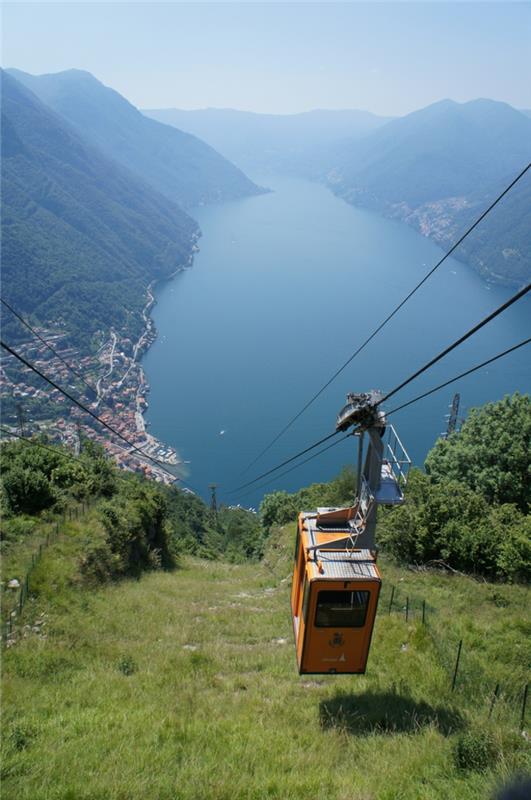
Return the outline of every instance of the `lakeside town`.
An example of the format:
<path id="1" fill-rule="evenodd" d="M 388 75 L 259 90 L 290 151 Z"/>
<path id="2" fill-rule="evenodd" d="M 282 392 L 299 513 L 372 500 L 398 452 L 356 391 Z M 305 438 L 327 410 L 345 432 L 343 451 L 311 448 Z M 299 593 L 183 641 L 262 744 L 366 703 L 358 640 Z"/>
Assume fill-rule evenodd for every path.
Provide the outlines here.
<path id="1" fill-rule="evenodd" d="M 149 312 L 155 299 L 150 286 L 147 295 L 147 301 L 142 313 L 144 329 L 136 344 L 113 329 L 92 356 L 68 344 L 66 332 L 36 326 L 35 330 L 44 342 L 34 337 L 17 345 L 17 352 L 59 386 L 71 394 L 123 438 L 115 435 L 25 366 L 21 366 L 11 354 L 0 357 L 0 398 L 3 410 L 2 437 L 30 437 L 44 434 L 51 443 L 61 444 L 78 456 L 86 439 L 99 443 L 120 468 L 140 473 L 159 482 L 170 484 L 179 479 L 178 468 L 181 463 L 176 451 L 153 436 L 146 429 L 144 414 L 148 406 L 147 396 L 149 389 L 140 361 L 141 356 L 157 336 Z M 56 356 L 45 343 L 53 346 Z"/>

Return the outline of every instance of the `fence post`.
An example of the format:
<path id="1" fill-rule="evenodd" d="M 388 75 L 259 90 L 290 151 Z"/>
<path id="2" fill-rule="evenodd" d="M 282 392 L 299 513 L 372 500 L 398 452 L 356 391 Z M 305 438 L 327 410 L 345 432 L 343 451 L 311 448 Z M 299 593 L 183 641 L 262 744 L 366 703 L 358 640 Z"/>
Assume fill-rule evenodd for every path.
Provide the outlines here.
<path id="1" fill-rule="evenodd" d="M 528 684 L 526 684 L 524 690 L 522 706 L 520 725 L 520 730 L 523 731 L 524 729 L 526 709 L 527 700 L 528 692 Z"/>
<path id="2" fill-rule="evenodd" d="M 392 607 L 395 591 L 395 586 L 393 585 L 392 587 L 388 613 L 390 614 L 392 609 Z"/>
<path id="3" fill-rule="evenodd" d="M 405 619 L 406 623 L 408 621 L 409 613 L 409 598 L 407 595 L 406 599 L 405 614 Z"/>
<path id="4" fill-rule="evenodd" d="M 460 640 L 459 642 L 456 661 L 453 677 L 452 684 L 452 691 L 454 691 L 456 683 L 459 665 L 460 659 L 463 640 Z"/>
<path id="5" fill-rule="evenodd" d="M 490 719 L 496 702 L 499 694 L 500 689 L 500 685 L 498 682 L 495 687 L 493 695 L 490 706 L 488 718 Z"/>

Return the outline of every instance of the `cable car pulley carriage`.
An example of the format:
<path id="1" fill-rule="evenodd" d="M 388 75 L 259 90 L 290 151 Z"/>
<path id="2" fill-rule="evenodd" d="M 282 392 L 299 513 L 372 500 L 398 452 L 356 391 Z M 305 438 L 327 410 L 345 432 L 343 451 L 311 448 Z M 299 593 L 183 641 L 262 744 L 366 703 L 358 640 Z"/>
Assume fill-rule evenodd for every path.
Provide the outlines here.
<path id="1" fill-rule="evenodd" d="M 375 541 L 377 505 L 401 505 L 411 462 L 392 425 L 388 424 L 384 412 L 378 408 L 382 395 L 377 391 L 362 394 L 348 394 L 346 404 L 337 417 L 336 431 L 345 431 L 354 424 L 354 434 L 358 439 L 358 461 L 356 499 L 353 506 L 345 508 L 319 508 L 315 511 L 299 513 L 291 601 L 297 660 L 300 673 L 365 673 L 381 584 Z"/>

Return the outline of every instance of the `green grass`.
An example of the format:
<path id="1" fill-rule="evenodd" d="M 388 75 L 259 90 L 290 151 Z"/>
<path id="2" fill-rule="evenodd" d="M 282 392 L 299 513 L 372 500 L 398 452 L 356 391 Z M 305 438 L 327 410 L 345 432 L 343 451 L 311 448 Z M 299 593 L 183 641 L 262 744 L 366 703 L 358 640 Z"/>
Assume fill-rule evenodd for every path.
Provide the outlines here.
<path id="1" fill-rule="evenodd" d="M 496 586 L 461 577 L 405 571 L 382 561 L 385 586 L 366 676 L 299 676 L 296 670 L 289 610 L 290 560 L 293 530 L 290 526 L 275 533 L 263 563 L 242 565 L 186 559 L 176 572 L 150 574 L 96 590 L 81 588 L 77 581 L 76 560 L 91 524 L 91 516 L 75 524 L 47 550 L 34 575 L 35 598 L 27 607 L 19 637 L 4 653 L 3 797 L 37 800 L 245 800 L 268 798 L 312 800 L 409 800 L 425 798 L 486 798 L 504 780 L 530 766 L 528 744 L 518 731 L 519 710 L 508 691 L 487 720 L 491 687 L 498 681 L 515 691 L 526 679 L 525 637 L 527 588 L 514 586 Z M 407 624 L 401 612 L 386 614 L 391 584 L 398 586 L 397 610 L 407 595 L 428 602 L 428 625 L 423 627 L 417 610 Z M 459 767 L 454 752 L 463 735 L 480 754 L 483 736 L 488 735 L 488 764 L 476 769 Z M 451 661 L 458 638 L 464 639 L 461 679 L 455 692 L 450 692 Z"/>

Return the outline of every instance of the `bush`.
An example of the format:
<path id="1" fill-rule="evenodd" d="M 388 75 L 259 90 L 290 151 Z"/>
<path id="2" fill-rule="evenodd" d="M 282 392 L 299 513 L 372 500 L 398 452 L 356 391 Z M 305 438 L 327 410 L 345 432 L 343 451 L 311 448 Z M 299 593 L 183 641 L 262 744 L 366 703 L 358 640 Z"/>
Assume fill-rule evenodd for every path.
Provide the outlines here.
<path id="1" fill-rule="evenodd" d="M 117 668 L 123 675 L 128 676 L 132 675 L 136 672 L 138 668 L 136 663 L 133 658 L 129 655 L 122 655 L 117 664 Z"/>
<path id="2" fill-rule="evenodd" d="M 472 770 L 481 771 L 494 766 L 499 756 L 499 751 L 495 739 L 489 731 L 472 730 L 458 736 L 454 752 L 454 758 L 457 767 L 464 770 Z"/>
<path id="3" fill-rule="evenodd" d="M 356 476 L 351 467 L 345 467 L 339 475 L 329 483 L 321 484 L 314 484 L 295 493 L 289 494 L 284 491 L 278 491 L 265 496 L 259 510 L 262 523 L 266 529 L 273 525 L 280 525 L 296 521 L 298 514 L 304 510 L 311 510 L 321 506 L 347 506 L 353 504 L 355 496 Z"/>
<path id="4" fill-rule="evenodd" d="M 489 503 L 504 504 L 516 504 L 521 511 L 526 512 L 531 502 L 531 467 L 529 455 L 531 451 L 531 400 L 528 395 L 516 394 L 495 403 L 489 403 L 478 409 L 472 409 L 460 432 L 438 441 L 426 458 L 426 471 L 436 483 L 453 480 L 463 483 L 469 488 L 483 496 Z"/>
<path id="5" fill-rule="evenodd" d="M 164 495 L 159 488 L 146 482 L 132 481 L 121 485 L 119 493 L 110 501 L 106 501 L 101 505 L 100 514 L 105 534 L 105 542 L 89 551 L 81 561 L 80 568 L 83 575 L 89 580 L 100 582 L 124 576 L 139 576 L 143 571 L 171 567 L 175 564 L 175 557 L 171 550 L 167 524 L 167 507 Z"/>

